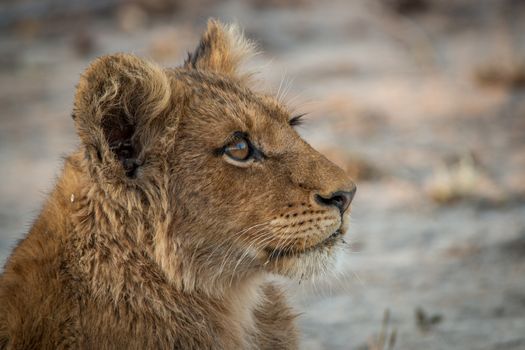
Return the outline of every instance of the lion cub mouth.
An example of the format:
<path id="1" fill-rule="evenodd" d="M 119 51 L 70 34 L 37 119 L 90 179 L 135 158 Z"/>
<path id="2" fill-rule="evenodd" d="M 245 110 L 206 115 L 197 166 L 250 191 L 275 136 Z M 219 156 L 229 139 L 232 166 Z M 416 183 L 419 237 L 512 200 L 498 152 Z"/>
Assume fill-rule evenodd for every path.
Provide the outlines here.
<path id="1" fill-rule="evenodd" d="M 290 257 L 301 255 L 312 251 L 327 247 L 332 247 L 339 238 L 344 234 L 341 228 L 340 228 L 335 231 L 329 236 L 321 241 L 313 245 L 301 250 L 287 249 L 285 248 L 281 249 L 277 249 L 269 247 L 265 249 L 269 256 L 269 258 Z"/>

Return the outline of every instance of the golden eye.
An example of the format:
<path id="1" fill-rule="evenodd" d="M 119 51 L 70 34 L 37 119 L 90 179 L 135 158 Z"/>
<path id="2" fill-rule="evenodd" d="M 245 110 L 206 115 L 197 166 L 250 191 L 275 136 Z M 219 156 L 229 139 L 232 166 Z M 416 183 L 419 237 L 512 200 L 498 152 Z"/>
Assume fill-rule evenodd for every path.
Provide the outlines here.
<path id="1" fill-rule="evenodd" d="M 246 139 L 242 139 L 234 142 L 228 145 L 224 149 L 224 153 L 229 157 L 237 161 L 244 161 L 248 160 L 251 156 L 252 151 L 251 150 L 250 145 Z"/>

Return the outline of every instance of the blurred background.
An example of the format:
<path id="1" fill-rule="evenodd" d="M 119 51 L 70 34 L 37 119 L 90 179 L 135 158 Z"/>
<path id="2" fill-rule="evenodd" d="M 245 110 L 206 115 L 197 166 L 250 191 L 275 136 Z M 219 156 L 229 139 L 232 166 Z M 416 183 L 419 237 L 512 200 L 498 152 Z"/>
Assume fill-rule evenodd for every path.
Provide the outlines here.
<path id="1" fill-rule="evenodd" d="M 2 265 L 15 243 L 26 233 L 59 172 L 63 157 L 78 144 L 70 116 L 75 85 L 90 60 L 102 54 L 123 51 L 148 57 L 166 66 L 180 65 L 187 51 L 194 48 L 209 16 L 240 23 L 248 37 L 258 42 L 261 52 L 249 65 L 259 71 L 263 88 L 286 95 L 286 101 L 299 112 L 309 112 L 306 124 L 299 130 L 308 141 L 349 172 L 358 184 L 348 239 L 351 245 L 341 274 L 330 280 L 288 287 L 301 314 L 302 349 L 525 349 L 525 0 L 372 0 L 348 1 L 278 0 L 218 1 L 144 0 L 1 0 L 0 9 L 0 259 Z"/>

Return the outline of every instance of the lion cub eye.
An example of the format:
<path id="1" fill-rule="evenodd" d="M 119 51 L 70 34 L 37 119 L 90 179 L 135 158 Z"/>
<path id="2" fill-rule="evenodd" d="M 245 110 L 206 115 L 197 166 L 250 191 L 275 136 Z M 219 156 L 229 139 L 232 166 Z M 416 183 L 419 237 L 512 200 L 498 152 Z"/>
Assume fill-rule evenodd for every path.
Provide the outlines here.
<path id="1" fill-rule="evenodd" d="M 224 154 L 230 158 L 235 161 L 239 161 L 243 162 L 248 160 L 251 156 L 252 151 L 249 143 L 245 138 L 237 140 L 227 145 L 224 149 Z"/>
<path id="2" fill-rule="evenodd" d="M 255 162 L 263 161 L 267 156 L 251 142 L 247 133 L 238 131 L 232 134 L 223 147 L 214 150 L 214 154 L 222 157 L 224 161 L 233 165 L 244 168 L 248 167 Z"/>

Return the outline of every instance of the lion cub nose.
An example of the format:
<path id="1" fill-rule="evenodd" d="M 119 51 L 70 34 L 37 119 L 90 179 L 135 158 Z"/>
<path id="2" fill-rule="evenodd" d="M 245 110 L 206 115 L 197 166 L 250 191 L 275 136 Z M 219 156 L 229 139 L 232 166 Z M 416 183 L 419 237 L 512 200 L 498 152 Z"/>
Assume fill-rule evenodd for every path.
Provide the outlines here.
<path id="1" fill-rule="evenodd" d="M 326 197 L 316 194 L 315 198 L 317 202 L 323 205 L 330 206 L 334 206 L 339 209 L 340 213 L 344 213 L 349 206 L 356 192 L 356 186 L 354 185 L 350 191 L 340 191 L 334 192 Z"/>

